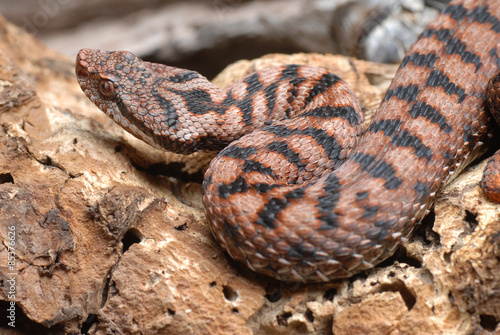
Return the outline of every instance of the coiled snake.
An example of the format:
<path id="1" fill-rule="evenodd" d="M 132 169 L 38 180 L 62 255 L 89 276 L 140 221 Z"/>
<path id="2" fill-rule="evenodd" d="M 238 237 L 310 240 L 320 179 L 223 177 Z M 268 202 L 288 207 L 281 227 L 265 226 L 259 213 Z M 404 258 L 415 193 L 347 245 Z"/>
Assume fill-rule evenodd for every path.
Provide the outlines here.
<path id="1" fill-rule="evenodd" d="M 484 111 L 485 87 L 500 67 L 500 1 L 452 1 L 437 18 L 425 29 L 407 53 L 371 124 L 364 134 L 359 104 L 354 94 L 340 78 L 324 70 L 302 65 L 290 65 L 266 69 L 252 74 L 222 91 L 196 72 L 145 62 L 128 52 L 112 52 L 84 49 L 79 52 L 76 64 L 77 77 L 83 91 L 99 108 L 130 133 L 154 146 L 179 153 L 187 154 L 199 150 L 222 150 L 211 163 L 203 182 L 205 211 L 215 237 L 234 259 L 242 262 L 255 271 L 286 281 L 315 282 L 347 277 L 370 268 L 390 256 L 403 239 L 410 234 L 432 205 L 436 195 L 450 176 L 479 154 L 481 145 L 491 129 L 488 113 Z"/>

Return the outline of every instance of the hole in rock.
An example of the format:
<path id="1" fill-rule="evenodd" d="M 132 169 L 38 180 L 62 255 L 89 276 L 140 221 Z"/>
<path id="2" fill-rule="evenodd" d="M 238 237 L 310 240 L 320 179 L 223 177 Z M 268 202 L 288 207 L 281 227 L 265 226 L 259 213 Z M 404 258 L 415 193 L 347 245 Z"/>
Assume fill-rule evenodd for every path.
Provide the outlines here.
<path id="1" fill-rule="evenodd" d="M 280 289 L 276 287 L 275 288 L 271 288 L 270 287 L 266 288 L 266 293 L 265 297 L 269 300 L 268 301 L 273 303 L 278 301 L 281 299 L 282 293 Z"/>
<path id="2" fill-rule="evenodd" d="M 451 304 L 454 305 L 455 299 L 454 301 L 454 297 L 451 291 L 448 295 L 448 298 Z"/>
<path id="3" fill-rule="evenodd" d="M 379 268 L 383 268 L 388 267 L 394 264 L 396 261 L 400 263 L 404 263 L 409 265 L 415 268 L 421 268 L 422 265 L 420 261 L 414 257 L 408 256 L 406 249 L 402 246 L 400 246 L 393 255 L 384 261 L 380 263 L 375 267 Z"/>
<path id="4" fill-rule="evenodd" d="M 352 276 L 347 279 L 349 281 L 349 285 L 353 285 L 351 284 L 358 280 L 362 280 L 362 281 L 367 279 L 369 271 L 363 271 L 359 273 Z M 380 264 L 375 266 L 378 267 L 382 267 Z M 391 265 L 390 262 L 389 265 Z"/>
<path id="5" fill-rule="evenodd" d="M 444 260 L 448 263 L 451 263 L 451 257 L 453 253 L 454 252 L 445 252 L 443 255 Z"/>
<path id="6" fill-rule="evenodd" d="M 323 297 L 324 297 L 325 300 L 333 301 L 334 298 L 337 292 L 338 291 L 334 288 L 330 288 L 332 289 L 329 289 L 325 292 Z"/>
<path id="7" fill-rule="evenodd" d="M 488 331 L 495 331 L 499 322 L 499 320 L 497 320 L 495 316 L 486 314 L 481 314 L 480 317 L 480 324 L 482 328 Z"/>
<path id="8" fill-rule="evenodd" d="M 288 320 L 292 315 L 292 313 L 288 312 L 282 314 L 277 316 L 277 321 L 278 325 L 283 326 L 288 326 Z"/>
<path id="9" fill-rule="evenodd" d="M 396 281 L 391 284 L 384 284 L 380 286 L 379 291 L 384 292 L 399 292 L 409 312 L 413 308 L 416 302 L 416 298 L 404 284 L 404 283 L 400 281 Z"/>
<path id="10" fill-rule="evenodd" d="M 422 265 L 421 261 L 416 258 L 406 255 L 406 257 L 404 257 L 399 260 L 401 263 L 405 263 L 415 268 L 421 268 L 422 266 Z"/>
<path id="11" fill-rule="evenodd" d="M 216 281 L 214 281 L 210 283 L 209 286 L 212 287 L 216 286 Z"/>
<path id="12" fill-rule="evenodd" d="M 162 162 L 160 163 L 152 164 L 145 169 L 146 173 L 156 176 L 166 176 L 175 178 L 183 182 L 192 182 L 201 184 L 203 181 L 204 175 L 202 171 L 198 171 L 192 174 L 185 171 L 185 164 L 180 162 L 174 162 L 166 163 Z M 140 170 L 145 170 L 136 164 L 133 165 Z"/>
<path id="13" fill-rule="evenodd" d="M 435 212 L 431 211 L 428 215 L 423 218 L 413 235 L 413 239 L 421 240 L 425 246 L 430 246 L 434 244 L 440 244 L 440 235 L 433 231 L 433 227 L 435 222 Z"/>
<path id="14" fill-rule="evenodd" d="M 9 173 L 0 173 L 0 184 L 9 183 L 14 183 L 14 181 L 13 176 Z"/>
<path id="15" fill-rule="evenodd" d="M 236 290 L 229 286 L 223 286 L 223 293 L 227 301 L 234 301 L 238 299 L 238 294 Z"/>
<path id="16" fill-rule="evenodd" d="M 89 314 L 89 315 L 82 325 L 81 330 L 81 334 L 87 334 L 90 329 L 92 325 L 98 323 L 97 315 L 95 314 Z"/>
<path id="17" fill-rule="evenodd" d="M 236 308 L 232 308 L 232 310 L 231 310 L 233 314 L 238 314 L 239 312 L 240 311 Z"/>
<path id="18" fill-rule="evenodd" d="M 313 312 L 309 309 L 307 309 L 305 313 L 305 316 L 306 320 L 307 320 L 312 323 L 314 322 L 314 317 Z"/>
<path id="19" fill-rule="evenodd" d="M 45 155 L 45 157 L 44 155 L 40 161 L 42 164 L 50 166 L 52 165 L 52 160 L 50 156 Z"/>
<path id="20" fill-rule="evenodd" d="M 112 297 L 117 296 L 120 292 L 116 285 L 115 281 L 110 281 L 108 285 L 108 290 L 105 291 L 107 292 L 102 292 L 107 294 L 109 291 L 109 295 Z M 103 293 L 103 302 L 106 297 Z"/>
<path id="21" fill-rule="evenodd" d="M 466 210 L 465 211 L 466 214 L 464 220 L 468 223 L 469 223 L 471 230 L 473 230 L 477 227 L 478 223 L 477 218 L 477 214 L 471 213 L 470 211 Z"/>
<path id="22" fill-rule="evenodd" d="M 128 251 L 131 246 L 136 243 L 139 243 L 145 239 L 144 235 L 137 229 L 133 228 L 132 228 L 127 231 L 122 239 L 123 248 L 123 252 L 124 252 Z"/>
<path id="23" fill-rule="evenodd" d="M 118 153 L 122 151 L 122 147 L 120 146 L 116 146 L 115 148 L 115 152 Z"/>
<path id="24" fill-rule="evenodd" d="M 176 230 L 181 231 L 187 230 L 188 226 L 187 228 L 187 223 L 184 223 L 184 224 L 177 226 L 174 227 Z"/>
<path id="25" fill-rule="evenodd" d="M 167 310 L 169 315 L 172 316 L 176 315 L 175 314 L 175 310 L 173 310 L 169 308 Z"/>
<path id="26" fill-rule="evenodd" d="M 78 139 L 76 138 L 73 139 L 73 143 L 75 146 L 78 142 Z"/>

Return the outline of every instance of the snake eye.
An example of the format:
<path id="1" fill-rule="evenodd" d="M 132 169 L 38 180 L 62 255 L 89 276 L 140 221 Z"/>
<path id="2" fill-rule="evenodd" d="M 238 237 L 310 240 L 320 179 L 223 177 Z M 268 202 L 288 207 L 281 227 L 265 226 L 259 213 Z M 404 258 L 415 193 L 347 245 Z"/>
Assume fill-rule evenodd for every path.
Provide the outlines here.
<path id="1" fill-rule="evenodd" d="M 99 83 L 99 90 L 102 95 L 108 97 L 112 96 L 114 92 L 114 87 L 112 82 L 108 80 L 101 80 Z"/>

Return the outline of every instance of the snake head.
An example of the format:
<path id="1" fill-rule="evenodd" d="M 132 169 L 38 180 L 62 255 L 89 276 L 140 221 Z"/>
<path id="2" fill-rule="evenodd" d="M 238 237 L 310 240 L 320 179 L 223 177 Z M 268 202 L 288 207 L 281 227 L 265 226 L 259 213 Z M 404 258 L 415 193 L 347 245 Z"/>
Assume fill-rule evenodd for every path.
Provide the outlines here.
<path id="1" fill-rule="evenodd" d="M 212 141 L 210 136 L 231 131 L 235 125 L 226 126 L 224 114 L 227 107 L 220 102 L 229 96 L 196 72 L 144 61 L 129 52 L 123 51 L 108 52 L 100 50 L 83 49 L 77 54 L 76 65 L 76 74 L 78 82 L 88 98 L 120 126 L 136 137 L 155 147 L 182 154 L 188 154 L 198 150 L 219 150 L 231 141 Z M 227 135 L 227 139 L 234 139 L 240 136 Z M 235 123 L 231 117 L 231 124 Z"/>
<path id="2" fill-rule="evenodd" d="M 151 145 L 157 147 L 165 146 L 165 134 L 157 132 L 159 128 L 170 130 L 159 126 L 159 122 L 165 119 L 164 109 L 158 107 L 154 102 L 159 100 L 154 96 L 157 75 L 155 69 L 151 67 L 151 63 L 145 62 L 128 51 L 108 51 L 88 49 L 83 49 L 77 54 L 75 71 L 78 82 L 83 92 L 94 104 L 119 125 L 133 135 Z M 172 107 L 169 111 L 171 116 L 176 117 L 176 110 Z M 166 134 L 167 141 L 172 134 Z"/>
<path id="3" fill-rule="evenodd" d="M 78 82 L 82 90 L 89 99 L 111 118 L 121 126 L 134 122 L 131 114 L 132 110 L 130 104 L 126 102 L 138 98 L 137 94 L 126 88 L 130 86 L 131 77 L 138 63 L 142 61 L 130 52 L 123 51 L 113 52 L 99 50 L 83 49 L 77 55 L 75 71 Z M 131 94 L 136 96 L 134 97 L 126 96 Z"/>
<path id="4" fill-rule="evenodd" d="M 105 112 L 109 106 L 109 102 L 115 102 L 119 99 L 120 86 L 123 86 L 121 81 L 135 64 L 140 60 L 135 56 L 129 52 L 110 52 L 98 50 L 83 49 L 77 54 L 76 65 L 76 73 L 77 79 L 82 89 L 89 99 Z"/>

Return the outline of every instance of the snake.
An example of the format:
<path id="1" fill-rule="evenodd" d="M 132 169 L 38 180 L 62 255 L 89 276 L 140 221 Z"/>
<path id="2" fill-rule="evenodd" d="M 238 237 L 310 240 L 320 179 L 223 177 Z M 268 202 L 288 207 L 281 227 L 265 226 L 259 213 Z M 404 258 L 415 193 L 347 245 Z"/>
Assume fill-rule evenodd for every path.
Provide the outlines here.
<path id="1" fill-rule="evenodd" d="M 189 154 L 199 150 L 219 152 L 207 169 L 203 183 L 203 203 L 213 236 L 231 257 L 256 272 L 286 282 L 318 283 L 347 278 L 372 268 L 389 257 L 408 238 L 431 208 L 437 196 L 448 182 L 482 153 L 494 126 L 486 106 L 486 86 L 500 69 L 500 2 L 495 0 L 451 1 L 425 29 L 407 52 L 379 107 L 370 124 L 365 131 L 360 105 L 355 94 L 342 79 L 326 70 L 306 65 L 290 64 L 267 68 L 253 73 L 223 89 L 217 87 L 197 72 L 144 61 L 128 51 L 79 50 L 76 61 L 76 76 L 82 90 L 94 104 L 128 132 L 154 147 L 181 154 Z"/>

